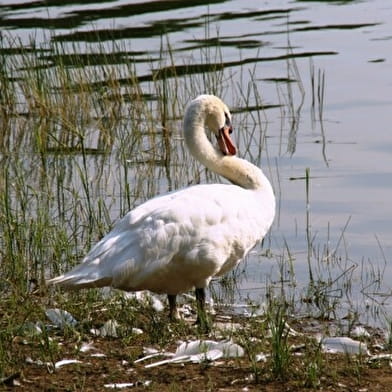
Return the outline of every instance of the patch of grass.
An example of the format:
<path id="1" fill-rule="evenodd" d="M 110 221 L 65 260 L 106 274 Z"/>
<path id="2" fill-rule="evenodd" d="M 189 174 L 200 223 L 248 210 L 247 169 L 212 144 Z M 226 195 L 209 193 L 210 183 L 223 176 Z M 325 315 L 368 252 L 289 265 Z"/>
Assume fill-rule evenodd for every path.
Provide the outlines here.
<path id="1" fill-rule="evenodd" d="M 271 304 L 267 312 L 267 320 L 271 337 L 271 369 L 273 377 L 280 380 L 286 380 L 290 371 L 291 356 L 288 338 L 289 336 L 289 331 L 287 321 L 285 306 L 276 302 L 275 304 Z"/>
<path id="2" fill-rule="evenodd" d="M 306 388 L 311 388 L 315 389 L 319 387 L 321 382 L 320 379 L 323 373 L 323 368 L 326 366 L 324 362 L 325 360 L 323 355 L 322 350 L 321 344 L 311 340 L 307 341 L 307 349 L 306 356 L 304 362 L 304 378 L 303 383 Z"/>

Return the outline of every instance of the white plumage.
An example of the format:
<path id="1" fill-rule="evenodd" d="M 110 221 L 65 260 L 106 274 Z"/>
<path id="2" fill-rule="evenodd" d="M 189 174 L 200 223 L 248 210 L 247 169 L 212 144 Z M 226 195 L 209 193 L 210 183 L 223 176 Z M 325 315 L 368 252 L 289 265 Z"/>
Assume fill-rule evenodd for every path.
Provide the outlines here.
<path id="1" fill-rule="evenodd" d="M 200 95 L 188 105 L 184 119 L 184 135 L 186 144 L 193 156 L 211 170 L 227 178 L 234 184 L 207 184 L 194 186 L 151 199 L 125 215 L 104 238 L 95 245 L 80 264 L 70 271 L 47 282 L 51 284 L 58 284 L 68 288 L 96 287 L 109 286 L 128 291 L 148 290 L 169 295 L 170 316 L 174 317 L 176 313 L 175 295 L 195 288 L 198 305 L 199 321 L 204 318 L 204 291 L 212 277 L 226 273 L 239 263 L 249 251 L 264 237 L 271 225 L 275 215 L 275 199 L 271 185 L 260 169 L 247 161 L 235 156 L 236 149 L 228 134 L 232 132 L 230 111 L 220 99 L 211 95 Z M 219 148 L 214 147 L 205 135 L 206 128 L 216 135 Z"/>

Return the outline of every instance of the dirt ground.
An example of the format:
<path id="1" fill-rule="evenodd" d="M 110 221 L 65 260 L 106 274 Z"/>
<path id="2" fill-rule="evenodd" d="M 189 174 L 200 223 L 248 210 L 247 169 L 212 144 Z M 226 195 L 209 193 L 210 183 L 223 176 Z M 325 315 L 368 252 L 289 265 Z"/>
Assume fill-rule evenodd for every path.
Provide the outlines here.
<path id="1" fill-rule="evenodd" d="M 176 364 L 168 364 L 156 367 L 146 368 L 146 364 L 160 360 L 155 358 L 141 362 L 133 363 L 137 359 L 144 356 L 143 349 L 148 343 L 143 337 L 132 339 L 101 337 L 90 336 L 88 342 L 93 346 L 86 352 L 75 350 L 81 343 L 78 334 L 55 333 L 47 341 L 56 340 L 61 350 L 55 354 L 55 360 L 64 359 L 73 359 L 81 362 L 63 365 L 55 370 L 50 362 L 40 361 L 44 349 L 42 339 L 33 341 L 20 337 L 15 337 L 12 346 L 14 359 L 19 365 L 19 369 L 1 380 L 0 391 L 108 391 L 112 390 L 133 391 L 247 391 L 269 391 L 267 392 L 320 390 L 327 391 L 353 391 L 364 392 L 369 391 L 390 392 L 392 388 L 392 372 L 390 361 L 384 360 L 370 363 L 367 356 L 353 356 L 345 354 L 323 354 L 311 363 L 316 363 L 313 378 L 309 378 L 309 352 L 304 348 L 308 343 L 308 338 L 304 338 L 302 334 L 293 342 L 297 348 L 291 355 L 288 371 L 283 377 L 276 377 L 271 373 L 271 360 L 254 363 L 247 354 L 240 358 L 219 359 L 212 362 Z M 177 336 L 173 336 L 173 341 L 164 349 L 174 352 L 178 345 Z M 375 340 L 367 342 L 369 348 L 377 347 L 377 332 L 372 335 Z M 298 331 L 305 330 L 306 325 L 296 321 L 294 328 Z"/>
<path id="2" fill-rule="evenodd" d="M 104 386 L 111 383 L 131 383 L 135 385 L 120 389 L 126 391 L 217 391 L 307 391 L 313 389 L 301 384 L 300 380 L 290 380 L 282 381 L 270 379 L 266 381 L 263 377 L 256 382 L 249 365 L 245 360 L 237 361 L 227 360 L 208 366 L 203 366 L 196 364 L 172 364 L 167 366 L 150 369 L 145 369 L 143 365 L 134 366 L 128 363 L 123 363 L 122 354 L 118 352 L 116 347 L 111 347 L 107 358 L 101 359 L 86 358 L 86 362 L 82 364 L 64 366 L 53 374 L 38 366 L 26 366 L 17 377 L 20 386 L 10 387 L 4 386 L 2 390 L 51 391 L 97 391 L 112 390 Z M 346 366 L 342 363 L 341 370 L 332 378 L 324 377 L 315 389 L 331 391 L 371 391 L 390 392 L 392 384 L 392 370 L 388 367 L 363 369 L 359 378 L 344 372 Z M 336 360 L 335 366 L 338 370 L 340 361 Z"/>

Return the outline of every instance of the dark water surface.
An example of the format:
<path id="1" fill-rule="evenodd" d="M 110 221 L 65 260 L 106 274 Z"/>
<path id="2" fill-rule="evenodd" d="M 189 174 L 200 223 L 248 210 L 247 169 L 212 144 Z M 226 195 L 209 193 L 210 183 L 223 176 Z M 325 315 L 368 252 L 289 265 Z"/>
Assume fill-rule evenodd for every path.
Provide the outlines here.
<path id="1" fill-rule="evenodd" d="M 26 45 L 34 38 L 44 49 L 50 41 L 62 43 L 69 53 L 60 60 L 66 63 L 77 52 L 82 65 L 92 66 L 106 60 L 99 53 L 103 47 L 110 52 L 114 41 L 118 43 L 113 62 L 118 64 L 133 63 L 140 83 L 145 86 L 152 80 L 175 75 L 181 77 L 206 73 L 212 65 L 230 75 L 230 83 L 247 85 L 251 81 L 256 82 L 265 109 L 261 124 L 255 115 L 254 125 L 248 123 L 247 128 L 263 129 L 266 136 L 264 149 L 261 153 L 261 163 L 273 182 L 279 201 L 277 218 L 267 242 L 277 257 L 264 258 L 260 269 L 260 249 L 256 250 L 248 262 L 247 271 L 250 277 L 241 287 L 241 292 L 256 296 L 251 289 L 266 281 L 266 274 L 278 280 L 279 257 L 285 258 L 287 248 L 294 259 L 295 280 L 304 287 L 309 279 L 308 246 L 310 238 L 314 249 L 312 260 L 315 270 L 328 270 L 329 256 L 339 256 L 344 262 L 341 271 L 356 271 L 350 278 L 359 302 L 363 301 L 364 283 L 363 271 L 369 264 L 383 271 L 384 280 L 376 292 L 389 295 L 392 275 L 392 50 L 392 2 L 383 0 L 354 1 L 257 1 L 250 0 L 212 1 L 56 1 L 0 1 L 0 26 L 3 36 L 17 37 Z M 223 92 L 225 101 L 235 109 L 234 125 L 245 108 L 238 107 L 235 91 L 228 86 Z M 175 67 L 162 68 L 162 48 L 169 42 L 173 51 Z M 196 53 L 213 52 L 217 47 L 220 53 L 205 64 Z M 305 168 L 310 168 L 310 190 L 308 207 L 306 201 Z M 56 55 L 45 50 L 41 58 L 48 64 L 56 64 Z M 167 181 L 162 180 L 160 189 L 154 189 L 152 193 L 167 192 Z M 258 154 L 258 146 L 255 142 L 247 159 Z M 12 55 L 4 47 L 0 56 Z M 252 98 L 249 107 L 260 105 Z"/>

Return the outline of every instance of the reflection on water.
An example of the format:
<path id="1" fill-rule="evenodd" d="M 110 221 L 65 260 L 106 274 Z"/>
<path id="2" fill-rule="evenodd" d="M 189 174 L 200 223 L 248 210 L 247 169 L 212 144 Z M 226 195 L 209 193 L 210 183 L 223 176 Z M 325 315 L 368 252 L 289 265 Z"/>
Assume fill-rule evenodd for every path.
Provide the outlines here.
<path id="1" fill-rule="evenodd" d="M 39 187 L 33 180 L 35 164 L 48 170 L 59 167 L 69 182 L 56 185 L 95 198 L 100 209 L 96 220 L 102 219 L 107 225 L 129 208 L 154 195 L 195 182 L 215 180 L 187 161 L 179 132 L 183 105 L 196 94 L 207 91 L 222 95 L 232 108 L 241 154 L 256 163 L 262 164 L 273 182 L 279 201 L 278 217 L 265 245 L 281 256 L 287 246 L 295 260 L 297 279 L 305 281 L 310 227 L 314 257 L 327 261 L 341 253 L 358 264 L 366 260 L 373 265 L 383 265 L 387 258 L 386 277 L 391 275 L 390 262 L 392 246 L 391 217 L 392 184 L 389 180 L 392 161 L 389 147 L 392 143 L 390 132 L 390 51 L 392 6 L 382 1 L 279 1 L 259 4 L 252 1 L 151 1 L 147 2 L 105 1 L 45 1 L 19 2 L 10 0 L 0 5 L 0 26 L 2 30 L 1 64 L 14 63 L 14 74 L 1 79 L 3 83 L 16 82 L 23 92 L 21 79 L 26 73 L 19 57 L 32 53 L 39 54 L 29 68 L 43 77 L 58 68 L 64 69 L 64 81 L 78 70 L 84 75 L 81 83 L 71 86 L 57 79 L 53 86 L 53 94 L 64 88 L 73 88 L 83 99 L 63 103 L 64 108 L 77 113 L 83 105 L 94 114 L 94 121 L 75 115 L 71 124 L 67 124 L 59 112 L 51 124 L 50 102 L 39 108 L 28 101 L 19 103 L 18 126 L 36 115 L 34 123 L 43 139 L 46 125 L 58 130 L 56 140 L 48 140 L 45 151 L 51 155 L 45 163 L 30 151 L 26 173 L 32 178 L 31 189 Z M 15 126 L 15 121 L 5 110 L 9 102 L 19 97 L 2 97 L 2 128 Z M 95 184 L 87 189 L 71 174 L 81 168 Z M 1 141 L 2 147 L 26 138 L 26 131 Z M 258 270 L 259 249 L 248 264 L 248 271 Z M 76 130 L 70 140 L 61 140 L 63 127 Z M 306 195 L 305 168 L 310 168 L 310 194 Z M 127 131 L 140 130 L 140 139 L 127 138 Z M 145 118 L 143 105 L 148 105 L 152 118 Z M 74 221 L 70 226 L 75 233 L 83 233 Z M 78 207 L 69 205 L 60 212 L 66 216 L 66 210 Z M 309 226 L 306 221 L 309 208 L 311 212 Z M 127 103 L 118 110 L 119 101 Z"/>

